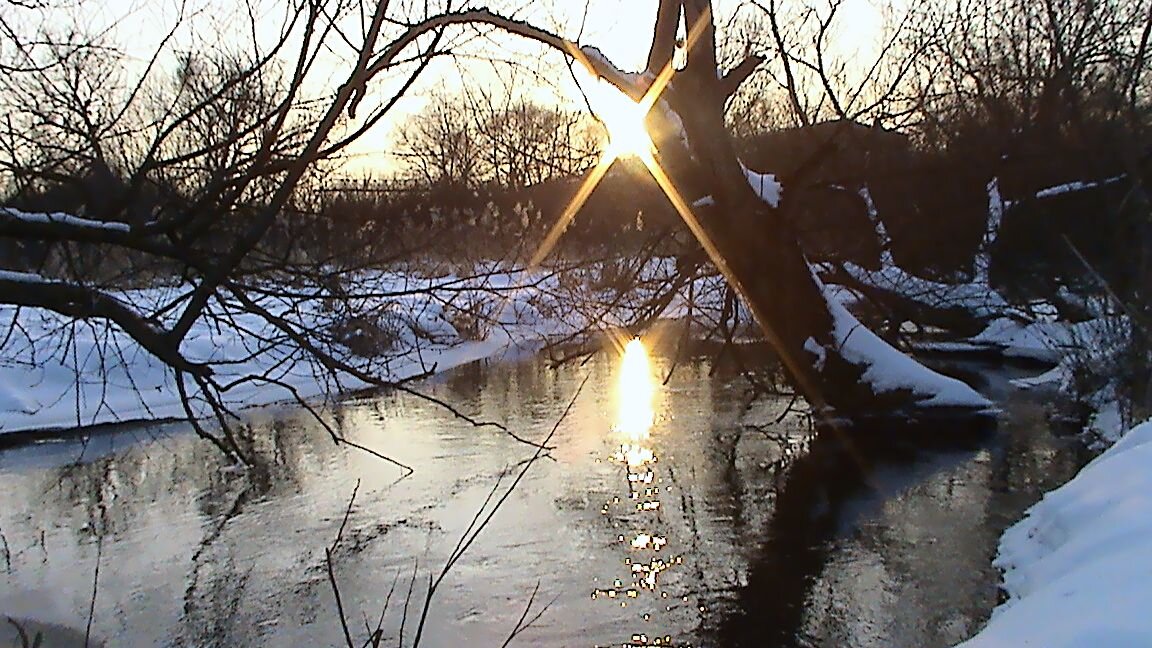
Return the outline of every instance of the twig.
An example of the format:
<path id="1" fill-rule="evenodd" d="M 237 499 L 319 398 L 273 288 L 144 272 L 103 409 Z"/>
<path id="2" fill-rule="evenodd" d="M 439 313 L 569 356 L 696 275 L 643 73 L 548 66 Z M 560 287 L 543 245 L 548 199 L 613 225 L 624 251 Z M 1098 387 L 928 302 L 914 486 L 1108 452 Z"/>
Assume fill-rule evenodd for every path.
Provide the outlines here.
<path id="1" fill-rule="evenodd" d="M 333 591 L 342 630 L 344 635 L 347 648 L 355 648 L 347 622 L 344 607 L 334 571 L 332 556 L 340 543 L 352 510 L 357 493 L 360 486 L 360 480 L 358 479 L 351 495 L 341 523 L 335 538 L 331 546 L 325 549 L 326 564 L 328 577 Z"/>
<path id="2" fill-rule="evenodd" d="M 507 648 L 518 635 L 532 626 L 555 602 L 558 599 L 559 595 L 540 608 L 532 618 L 525 621 L 530 611 L 540 587 L 540 581 L 537 581 L 521 616 L 513 629 L 500 648 Z"/>
<path id="3" fill-rule="evenodd" d="M 402 614 L 401 622 L 397 644 L 398 648 L 403 648 L 403 640 L 408 614 L 409 607 L 412 597 L 419 566 L 418 559 L 414 564 L 412 576 L 410 580 Z M 417 646 L 419 642 L 419 637 L 413 645 Z"/>
<path id="4" fill-rule="evenodd" d="M 85 648 L 90 646 L 91 634 L 98 589 L 99 576 L 103 542 L 103 529 L 97 539 L 97 545 L 96 562 L 93 575 L 92 588 L 92 592 L 89 604 L 88 616 L 85 630 L 84 643 Z"/>
<path id="5" fill-rule="evenodd" d="M 1086 258 L 1068 236 L 1064 234 L 1063 239 L 1072 252 L 1090 275 L 1100 284 L 1114 304 L 1122 310 L 1147 337 L 1152 331 L 1152 325 L 1141 315 L 1136 313 L 1129 304 L 1122 300 L 1110 284 Z"/>
<path id="6" fill-rule="evenodd" d="M 378 648 L 382 639 L 383 633 L 383 625 L 386 614 L 390 606 L 390 602 L 393 595 L 401 573 L 397 571 L 383 605 L 375 629 L 370 626 L 365 617 L 365 624 L 368 631 L 369 635 L 362 648 Z"/>
<path id="7" fill-rule="evenodd" d="M 506 490 L 485 515 L 485 506 L 479 509 L 457 547 L 449 558 L 438 576 L 434 580 L 429 576 L 429 586 L 413 644 L 414 647 L 419 645 L 434 595 L 440 584 L 452 568 L 492 520 L 494 516 L 515 490 L 528 471 L 543 454 L 544 449 L 554 436 L 560 426 L 570 413 L 591 375 L 586 374 L 567 405 L 547 436 L 537 448 L 534 454 L 518 473 Z M 500 484 L 499 478 L 486 501 L 490 501 Z"/>

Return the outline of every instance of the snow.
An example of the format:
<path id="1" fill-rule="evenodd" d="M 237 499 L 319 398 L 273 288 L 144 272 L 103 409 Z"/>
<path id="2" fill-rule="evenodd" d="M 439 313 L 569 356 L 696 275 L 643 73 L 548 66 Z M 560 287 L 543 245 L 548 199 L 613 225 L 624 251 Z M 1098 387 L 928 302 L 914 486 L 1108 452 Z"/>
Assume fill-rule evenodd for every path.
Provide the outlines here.
<path id="1" fill-rule="evenodd" d="M 988 286 L 989 280 L 992 248 L 998 236 L 1003 220 L 1005 208 L 1005 203 L 1002 197 L 999 185 L 999 179 L 994 177 L 986 184 L 986 191 L 988 196 L 987 221 L 984 236 L 974 259 L 975 275 L 972 283 Z"/>
<path id="2" fill-rule="evenodd" d="M 0 269 L 0 280 L 2 280 L 19 283 L 49 283 L 50 280 L 38 274 Z"/>
<path id="3" fill-rule="evenodd" d="M 1075 347 L 1073 328 L 1065 323 L 1053 321 L 1023 322 L 1010 318 L 997 318 L 989 322 L 984 330 L 968 340 L 973 344 L 1001 349 L 1004 356 L 1037 360 L 1045 362 L 1058 362 L 1069 351 Z"/>
<path id="4" fill-rule="evenodd" d="M 783 189 L 781 184 L 777 180 L 774 174 L 754 172 L 741 164 L 744 173 L 750 185 L 760 199 L 775 208 L 780 206 L 781 194 Z"/>
<path id="5" fill-rule="evenodd" d="M 834 335 L 839 349 L 845 360 L 868 367 L 860 378 L 870 385 L 874 393 L 880 394 L 906 390 L 917 396 L 919 405 L 933 407 L 958 407 L 984 409 L 992 406 L 991 402 L 962 381 L 936 373 L 890 345 L 864 326 L 836 299 L 826 298 L 834 320 Z"/>
<path id="6" fill-rule="evenodd" d="M 1090 444 L 1095 445 L 1112 443 L 1124 433 L 1130 420 L 1119 396 L 1128 350 L 1126 344 L 1132 334 L 1132 325 L 1127 316 L 1112 314 L 1074 323 L 1053 320 L 1021 323 L 1009 319 L 993 320 L 985 331 L 973 338 L 973 342 L 988 346 L 999 345 L 1007 356 L 1030 358 L 1057 363 L 1052 369 L 1038 376 L 1012 380 L 1015 386 L 1025 389 L 1051 387 L 1068 394 L 1072 394 L 1092 412 L 1084 431 Z M 1085 383 L 1096 385 L 1085 392 Z"/>
<path id="7" fill-rule="evenodd" d="M 1116 176 L 1097 181 L 1075 181 L 1051 187 L 1038 191 L 1035 195 L 1036 198 L 1046 198 L 1053 197 L 1067 193 L 1086 190 L 1117 182 L 1123 179 L 1124 175 Z"/>
<path id="8" fill-rule="evenodd" d="M 660 258 L 643 261 L 641 288 L 622 299 L 594 286 L 604 282 L 605 273 L 622 271 L 612 264 L 570 269 L 561 274 L 545 268 L 531 272 L 490 263 L 477 264 L 466 272 L 371 271 L 352 276 L 344 287 L 353 297 L 347 306 L 328 304 L 317 289 L 294 288 L 302 296 L 277 296 L 285 286 L 267 286 L 271 295 L 259 298 L 262 307 L 299 324 L 300 331 L 342 360 L 382 378 L 393 381 L 449 368 L 512 350 L 531 351 L 553 338 L 620 326 L 635 314 L 655 289 L 676 273 L 675 259 Z M 76 321 L 45 310 L 0 305 L 0 322 L 13 333 L 0 349 L 0 433 L 185 416 L 173 372 L 118 329 L 98 320 Z M 219 384 L 240 381 L 221 395 L 228 406 L 238 409 L 292 400 L 294 391 L 307 399 L 368 386 L 350 374 L 330 375 L 270 323 L 226 300 L 213 303 L 213 315 L 197 321 L 180 349 L 192 362 L 213 362 Z M 348 320 L 351 315 L 372 315 L 392 339 L 379 357 L 363 358 L 319 335 Z M 665 317 L 681 317 L 688 309 L 721 308 L 723 291 L 720 277 L 700 277 L 680 294 L 667 306 Z M 115 298 L 147 314 L 172 301 L 183 299 L 187 286 L 160 287 L 108 292 Z M 371 333 L 372 326 L 352 323 L 351 334 Z M 192 407 L 198 416 L 208 412 L 198 396 Z M 170 326 L 175 310 L 162 323 Z"/>
<path id="9" fill-rule="evenodd" d="M 184 416 L 173 372 L 122 332 L 100 321 L 75 322 L 48 311 L 0 306 L 0 321 L 18 324 L 0 357 L 0 433 L 20 430 L 88 425 L 129 420 Z M 329 349 L 340 358 L 387 379 L 397 380 L 434 370 L 442 370 L 494 354 L 512 345 L 539 343 L 534 331 L 555 332 L 562 328 L 558 322 L 549 327 L 539 309 L 557 305 L 542 288 L 514 288 L 535 279 L 509 272 L 471 280 L 450 276 L 429 278 L 393 272 L 368 273 L 350 292 L 376 296 L 354 301 L 357 313 L 374 313 L 394 338 L 392 348 L 380 358 L 362 359 L 337 346 Z M 304 397 L 367 386 L 350 375 L 328 376 L 271 324 L 231 303 L 217 305 L 215 317 L 198 320 L 180 349 L 192 362 L 217 362 L 215 378 L 223 385 L 250 375 L 260 379 L 235 385 L 224 394 L 224 401 L 235 409 L 290 399 L 294 388 Z M 343 317 L 318 298 L 295 299 L 264 297 L 261 306 L 299 322 L 306 335 L 328 330 Z M 112 293 L 117 298 L 147 313 L 180 294 L 176 288 L 158 288 Z M 454 327 L 466 321 L 463 313 L 472 308 L 501 316 L 490 324 L 478 323 L 479 339 L 467 339 Z M 198 414 L 207 413 L 202 404 L 195 407 Z M 574 312 L 573 323 L 584 321 Z"/>
<path id="10" fill-rule="evenodd" d="M 820 345 L 814 338 L 809 337 L 803 346 L 806 351 L 813 354 L 816 358 L 814 365 L 817 371 L 822 371 L 824 367 L 827 357 L 826 349 Z"/>
<path id="11" fill-rule="evenodd" d="M 863 186 L 859 189 L 858 194 L 865 204 L 868 217 L 874 228 L 879 243 L 881 248 L 881 264 L 886 267 L 895 265 L 892 255 L 891 248 L 891 238 L 882 219 L 879 218 L 878 210 L 870 191 L 867 186 Z"/>
<path id="12" fill-rule="evenodd" d="M 957 284 L 937 282 L 913 275 L 898 266 L 886 264 L 881 269 L 873 271 L 853 263 L 845 263 L 843 269 L 854 279 L 864 284 L 897 294 L 907 299 L 936 308 L 961 307 L 969 311 L 976 317 L 995 317 L 1009 310 L 1009 304 L 999 293 L 982 283 L 965 283 Z"/>
<path id="13" fill-rule="evenodd" d="M 1152 421 L 1133 427 L 1113 446 L 1090 463 L 1072 481 L 1049 493 L 1003 535 L 995 565 L 1004 570 L 1003 586 L 1010 599 L 995 610 L 988 626 L 961 647 L 1041 646 L 1048 648 L 1103 646 L 1148 646 L 1152 638 L 1152 533 L 1152 429 Z"/>
<path id="14" fill-rule="evenodd" d="M 998 234 L 1004 211 L 1004 202 L 1001 197 L 998 180 L 994 178 L 985 186 L 988 193 L 988 217 L 984 237 L 975 259 L 975 277 L 968 283 L 945 283 L 929 280 L 909 273 L 896 264 L 891 251 L 892 241 L 867 186 L 861 187 L 858 194 L 864 202 L 881 249 L 880 268 L 873 271 L 854 263 L 843 263 L 843 269 L 856 281 L 900 296 L 911 301 L 933 308 L 960 308 L 979 318 L 999 317 L 1010 310 L 1008 302 L 988 284 L 991 248 Z"/>
<path id="15" fill-rule="evenodd" d="M 127 223 L 119 222 L 109 222 L 93 220 L 64 213 L 31 213 L 8 207 L 0 207 L 0 216 L 29 223 L 44 224 L 57 224 L 83 228 L 105 230 L 126 233 L 130 232 L 130 227 Z"/>
<path id="16" fill-rule="evenodd" d="M 1005 203 L 1002 197 L 999 185 L 999 179 L 994 177 L 986 184 L 986 190 L 988 197 L 988 218 L 985 235 L 982 247 L 990 247 L 994 242 L 1002 224 L 1005 208 Z"/>

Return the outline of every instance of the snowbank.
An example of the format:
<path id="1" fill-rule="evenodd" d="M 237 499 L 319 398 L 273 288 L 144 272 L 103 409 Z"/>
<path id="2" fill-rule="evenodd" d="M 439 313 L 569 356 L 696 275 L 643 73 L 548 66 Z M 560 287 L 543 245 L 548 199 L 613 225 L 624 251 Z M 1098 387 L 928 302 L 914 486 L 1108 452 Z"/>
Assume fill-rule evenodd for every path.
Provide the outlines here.
<path id="1" fill-rule="evenodd" d="M 1131 429 L 1120 441 L 1085 467 L 1071 482 L 1051 492 L 1028 511 L 1027 517 L 1004 533 L 995 565 L 1004 570 L 1004 588 L 1011 598 L 995 610 L 987 627 L 962 646 L 966 648 L 1032 646 L 1052 647 L 1152 646 L 1152 512 L 1152 421 Z"/>
<path id="2" fill-rule="evenodd" d="M 342 292 L 353 296 L 348 303 L 336 303 L 317 287 L 268 285 L 256 298 L 263 309 L 292 322 L 314 343 L 358 369 L 391 381 L 445 370 L 510 349 L 534 350 L 550 339 L 624 325 L 677 273 L 674 259 L 660 258 L 642 261 L 623 259 L 563 271 L 507 269 L 480 263 L 470 273 L 374 271 L 347 277 Z M 0 321 L 11 324 L 11 334 L 0 338 L 0 433 L 186 416 L 173 371 L 119 330 L 101 321 L 75 321 L 48 311 L 0 305 Z M 223 298 L 214 302 L 211 315 L 196 322 L 180 349 L 192 362 L 213 362 L 215 381 L 229 387 L 218 397 L 232 409 L 335 394 L 368 386 L 354 375 L 328 372 L 282 332 L 265 319 Z M 708 307 L 718 312 L 723 303 L 723 280 L 717 277 L 699 277 L 669 302 L 662 315 L 673 318 Z M 160 320 L 169 325 L 180 309 L 164 310 L 163 305 L 186 298 L 187 287 L 161 287 L 113 292 L 114 297 L 143 313 L 165 313 Z M 363 358 L 331 340 L 336 326 L 344 326 L 344 339 L 360 337 L 362 346 L 378 345 L 381 355 Z M 636 289 L 623 296 L 606 287 L 634 273 L 641 278 Z M 210 413 L 195 384 L 189 381 L 193 412 L 200 417 Z M 372 337 L 383 329 L 387 342 L 382 346 Z"/>
<path id="3" fill-rule="evenodd" d="M 873 393 L 879 394 L 908 390 L 917 397 L 919 405 L 933 407 L 991 408 L 992 403 L 962 381 L 934 372 L 884 341 L 862 324 L 833 296 L 829 296 L 825 294 L 834 322 L 834 336 L 843 357 L 851 362 L 868 367 L 860 378 L 871 386 Z"/>

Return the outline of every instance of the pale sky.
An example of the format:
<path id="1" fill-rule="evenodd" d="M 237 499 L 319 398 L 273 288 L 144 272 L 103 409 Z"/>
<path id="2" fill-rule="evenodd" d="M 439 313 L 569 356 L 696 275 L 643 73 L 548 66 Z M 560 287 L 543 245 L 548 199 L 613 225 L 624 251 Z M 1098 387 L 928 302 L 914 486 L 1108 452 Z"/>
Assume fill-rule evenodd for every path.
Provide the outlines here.
<path id="1" fill-rule="evenodd" d="M 552 0 L 494 0 L 481 4 L 558 33 L 585 45 L 595 45 L 620 67 L 627 70 L 641 69 L 645 63 L 658 0 Z M 543 67 L 548 79 L 559 86 L 561 100 L 572 101 L 578 94 L 561 62 L 562 56 L 520 39 L 504 37 L 469 45 L 462 50 L 476 57 L 467 61 L 442 60 L 433 65 L 386 121 L 356 144 L 349 169 L 391 168 L 394 164 L 387 152 L 391 148 L 394 126 L 422 108 L 429 89 L 452 91 L 467 83 L 498 89 L 510 76 L 506 68 L 498 74 L 491 65 L 478 60 L 495 54 Z M 65 24 L 72 19 L 92 31 L 108 30 L 110 39 L 130 54 L 141 67 L 176 21 L 178 0 L 77 0 L 73 7 L 59 10 L 47 24 Z M 212 42 L 251 42 L 245 5 L 237 0 L 187 0 L 184 11 L 187 25 L 168 45 L 169 52 L 192 51 Z M 880 31 L 881 17 L 868 0 L 846 0 L 836 38 L 839 48 L 867 49 Z M 280 30 L 280 0 L 252 0 L 257 16 L 262 16 L 256 37 L 266 43 L 273 41 Z M 349 48 L 331 53 L 325 63 L 330 73 L 310 80 L 320 91 L 344 81 L 340 62 L 350 60 Z M 512 92 L 530 92 L 534 99 L 546 101 L 551 93 L 532 88 L 529 75 L 517 75 Z M 714 5 L 719 25 L 743 4 L 740 0 L 715 0 Z M 401 8 L 407 4 L 423 5 L 423 0 L 393 0 L 393 7 Z M 389 97 L 386 79 L 378 84 L 376 96 Z M 782 6 L 799 8 L 799 2 Z M 444 1 L 433 0 L 434 7 Z"/>

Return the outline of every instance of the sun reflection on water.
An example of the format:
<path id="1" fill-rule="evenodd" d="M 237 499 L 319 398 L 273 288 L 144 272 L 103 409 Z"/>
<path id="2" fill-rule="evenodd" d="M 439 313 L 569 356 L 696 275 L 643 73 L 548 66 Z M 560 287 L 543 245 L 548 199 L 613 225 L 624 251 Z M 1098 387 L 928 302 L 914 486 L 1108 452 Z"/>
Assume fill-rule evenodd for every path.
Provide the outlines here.
<path id="1" fill-rule="evenodd" d="M 621 363 L 617 389 L 619 406 L 615 429 L 634 442 L 642 441 L 648 439 L 655 421 L 653 402 L 655 394 L 655 385 L 647 351 L 639 338 L 633 338 L 625 347 Z"/>
<path id="2" fill-rule="evenodd" d="M 637 613 L 645 628 L 652 630 L 652 615 L 662 610 L 670 611 L 668 592 L 661 590 L 660 580 L 663 573 L 683 563 L 683 556 L 673 554 L 659 495 L 664 487 L 657 484 L 665 479 L 657 474 L 658 455 L 651 439 L 657 425 L 656 400 L 658 385 L 646 348 L 638 338 L 625 344 L 619 368 L 617 387 L 617 409 L 611 436 L 618 444 L 610 459 L 623 467 L 626 477 L 623 484 L 624 495 L 613 497 L 600 512 L 613 518 L 613 537 L 625 553 L 621 578 L 613 579 L 611 587 L 597 588 L 592 591 L 592 599 L 603 599 L 621 607 L 639 606 Z M 675 643 L 670 635 L 652 632 L 638 632 L 631 635 L 625 646 L 671 646 Z"/>

